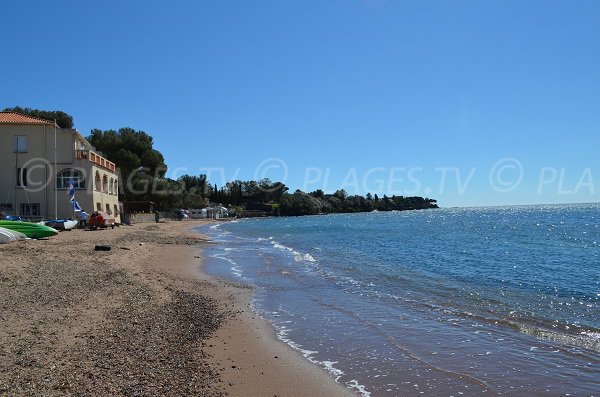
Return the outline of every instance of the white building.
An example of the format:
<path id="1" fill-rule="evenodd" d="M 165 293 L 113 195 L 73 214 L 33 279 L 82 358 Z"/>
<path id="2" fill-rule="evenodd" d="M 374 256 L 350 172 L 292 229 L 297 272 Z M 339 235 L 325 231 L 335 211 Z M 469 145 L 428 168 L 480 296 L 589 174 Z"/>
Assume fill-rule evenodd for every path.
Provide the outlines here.
<path id="1" fill-rule="evenodd" d="M 6 214 L 17 215 L 30 218 L 73 218 L 76 214 L 70 203 L 69 185 L 72 180 L 75 191 L 75 200 L 88 214 L 95 210 L 101 210 L 115 217 L 115 222 L 120 222 L 118 197 L 119 185 L 119 177 L 115 164 L 96 153 L 95 149 L 77 130 L 57 127 L 54 122 L 11 112 L 0 112 L 0 166 L 2 170 L 0 174 L 0 211 Z"/>

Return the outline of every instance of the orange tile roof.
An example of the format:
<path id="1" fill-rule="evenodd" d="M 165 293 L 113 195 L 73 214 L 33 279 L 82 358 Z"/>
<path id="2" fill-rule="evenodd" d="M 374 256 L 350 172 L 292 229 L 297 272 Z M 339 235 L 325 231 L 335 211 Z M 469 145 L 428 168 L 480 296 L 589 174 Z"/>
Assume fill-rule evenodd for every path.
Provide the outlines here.
<path id="1" fill-rule="evenodd" d="M 24 115 L 19 113 L 13 112 L 0 112 L 0 124 L 39 124 L 43 125 L 44 124 L 54 125 L 53 121 L 43 119 Z"/>

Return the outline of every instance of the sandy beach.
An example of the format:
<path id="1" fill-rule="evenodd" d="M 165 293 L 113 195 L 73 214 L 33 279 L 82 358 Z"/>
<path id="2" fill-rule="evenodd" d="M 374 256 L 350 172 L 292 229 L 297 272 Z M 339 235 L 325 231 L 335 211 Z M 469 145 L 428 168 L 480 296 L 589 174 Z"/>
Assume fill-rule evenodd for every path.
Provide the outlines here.
<path id="1" fill-rule="evenodd" d="M 75 230 L 64 232 L 47 240 L 33 240 L 0 245 L 0 395 L 93 395 L 154 396 L 158 395 L 241 396 L 338 396 L 353 395 L 322 370 L 276 339 L 273 330 L 249 309 L 252 287 L 210 277 L 202 273 L 202 246 L 210 243 L 202 235 L 188 231 L 200 221 L 136 225 L 96 231 Z M 110 245 L 111 251 L 94 251 L 97 244 Z"/>

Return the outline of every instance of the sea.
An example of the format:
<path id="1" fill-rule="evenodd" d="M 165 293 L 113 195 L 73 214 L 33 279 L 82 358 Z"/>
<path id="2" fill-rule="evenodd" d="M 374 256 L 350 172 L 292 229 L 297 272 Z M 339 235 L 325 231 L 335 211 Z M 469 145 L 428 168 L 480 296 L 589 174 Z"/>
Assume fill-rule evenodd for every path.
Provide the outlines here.
<path id="1" fill-rule="evenodd" d="M 249 219 L 214 224 L 197 229 L 216 242 L 205 250 L 205 272 L 255 286 L 252 308 L 274 327 L 279 339 L 328 372 L 341 384 L 365 396 L 600 396 L 600 204 L 476 208 L 452 208 L 411 211 Z"/>

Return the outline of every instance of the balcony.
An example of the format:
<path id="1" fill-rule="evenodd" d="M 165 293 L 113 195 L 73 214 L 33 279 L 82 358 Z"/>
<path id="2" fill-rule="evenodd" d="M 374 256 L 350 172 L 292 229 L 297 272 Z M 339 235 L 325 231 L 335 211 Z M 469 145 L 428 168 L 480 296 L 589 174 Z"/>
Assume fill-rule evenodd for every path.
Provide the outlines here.
<path id="1" fill-rule="evenodd" d="M 80 160 L 88 160 L 93 163 L 101 167 L 116 173 L 116 165 L 113 163 L 93 152 L 88 150 L 75 150 L 75 159 Z"/>

